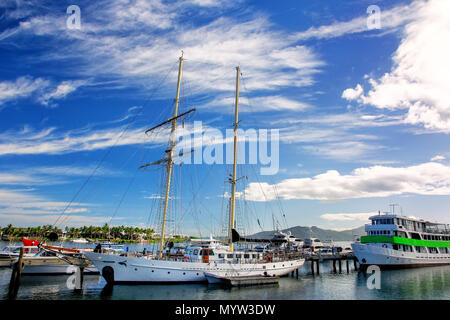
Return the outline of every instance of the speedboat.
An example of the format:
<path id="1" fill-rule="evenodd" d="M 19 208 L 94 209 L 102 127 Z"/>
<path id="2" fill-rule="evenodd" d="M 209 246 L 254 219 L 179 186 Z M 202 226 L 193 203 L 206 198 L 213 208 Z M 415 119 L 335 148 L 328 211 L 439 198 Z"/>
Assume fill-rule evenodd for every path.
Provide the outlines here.
<path id="1" fill-rule="evenodd" d="M 21 247 L 22 249 L 23 247 L 24 251 L 23 257 L 31 257 L 37 254 L 40 250 L 37 246 L 7 246 L 1 251 L 0 252 L 0 267 L 3 266 L 9 267 L 12 263 L 16 261 L 20 254 Z"/>

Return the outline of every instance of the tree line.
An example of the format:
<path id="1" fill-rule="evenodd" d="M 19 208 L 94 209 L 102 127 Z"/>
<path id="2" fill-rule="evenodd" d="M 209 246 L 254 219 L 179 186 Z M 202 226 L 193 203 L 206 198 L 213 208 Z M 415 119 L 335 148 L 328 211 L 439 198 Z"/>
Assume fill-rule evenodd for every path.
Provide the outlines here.
<path id="1" fill-rule="evenodd" d="M 2 235 L 14 237 L 44 237 L 52 232 L 57 233 L 59 237 L 65 236 L 67 238 L 81 238 L 98 239 L 127 240 L 150 239 L 155 230 L 148 228 L 142 228 L 130 226 L 109 226 L 107 223 L 102 226 L 93 226 L 71 227 L 66 226 L 63 230 L 57 227 L 51 225 L 47 225 L 35 227 L 16 227 L 11 224 L 1 229 Z"/>

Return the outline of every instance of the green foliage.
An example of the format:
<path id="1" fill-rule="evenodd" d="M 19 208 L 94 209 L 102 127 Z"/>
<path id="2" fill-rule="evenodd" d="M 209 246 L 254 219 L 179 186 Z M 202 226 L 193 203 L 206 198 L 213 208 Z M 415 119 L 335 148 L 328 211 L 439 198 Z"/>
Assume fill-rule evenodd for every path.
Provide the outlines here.
<path id="1" fill-rule="evenodd" d="M 141 228 L 129 226 L 110 226 L 106 224 L 102 226 L 83 226 L 78 228 L 65 226 L 64 233 L 67 238 L 75 239 L 80 237 L 98 240 L 98 241 L 102 240 L 106 241 L 111 240 L 126 242 L 134 242 L 140 239 L 151 239 L 151 235 L 155 230 L 148 228 Z M 62 237 L 63 233 L 62 229 L 49 225 L 34 227 L 15 227 L 10 224 L 7 227 L 1 228 L 2 234 L 12 237 L 41 237 L 51 232 L 55 232 Z"/>

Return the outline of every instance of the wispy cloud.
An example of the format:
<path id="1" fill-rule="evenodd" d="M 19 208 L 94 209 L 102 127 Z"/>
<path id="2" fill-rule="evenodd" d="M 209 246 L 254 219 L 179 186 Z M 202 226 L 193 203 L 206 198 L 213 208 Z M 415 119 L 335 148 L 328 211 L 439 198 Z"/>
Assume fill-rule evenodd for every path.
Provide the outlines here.
<path id="1" fill-rule="evenodd" d="M 339 37 L 346 35 L 367 32 L 371 32 L 367 24 L 368 16 L 364 15 L 348 21 L 342 21 L 331 24 L 318 27 L 312 27 L 305 31 L 299 32 L 293 35 L 293 38 L 299 41 L 304 41 L 312 38 L 319 39 L 327 39 Z M 398 27 L 403 25 L 412 20 L 415 16 L 421 1 L 417 1 L 409 5 L 404 5 L 395 7 L 387 10 L 381 9 L 381 15 L 380 13 L 382 31 L 375 30 L 384 34 L 397 30 Z"/>
<path id="2" fill-rule="evenodd" d="M 45 36 L 48 41 L 58 43 L 58 50 L 41 52 L 37 62 L 57 61 L 63 59 L 70 59 L 74 62 L 67 72 L 79 78 L 91 78 L 94 82 L 101 78 L 120 79 L 123 84 L 135 87 L 147 87 L 163 77 L 173 66 L 182 49 L 185 54 L 186 60 L 183 76 L 192 93 L 206 95 L 212 100 L 217 93 L 233 92 L 234 88 L 234 67 L 240 64 L 242 68 L 246 89 L 255 94 L 263 90 L 277 99 L 271 108 L 300 108 L 299 104 L 292 101 L 281 101 L 278 91 L 284 88 L 309 86 L 315 82 L 314 77 L 325 64 L 312 48 L 296 44 L 288 38 L 290 34 L 276 29 L 263 13 L 243 14 L 239 20 L 222 16 L 217 18 L 217 11 L 209 11 L 217 8 L 217 1 L 207 0 L 186 2 L 178 1 L 168 4 L 161 1 L 139 1 L 117 1 L 113 3 L 107 1 L 85 2 L 80 4 L 83 15 L 82 30 L 76 31 L 66 29 L 64 16 L 57 16 L 52 13 L 35 15 L 24 20 L 14 30 L 5 30 L 0 38 L 22 36 Z M 199 26 L 184 22 L 183 15 L 200 6 L 208 18 Z M 65 82 L 42 98 L 44 104 L 49 98 L 64 97 L 74 86 Z M 173 84 L 176 79 L 171 77 L 165 84 Z M 99 9 L 103 14 L 95 14 Z M 227 5 L 236 4 L 230 1 Z"/>
<path id="3" fill-rule="evenodd" d="M 0 106 L 9 101 L 15 101 L 21 98 L 35 97 L 38 102 L 45 106 L 57 106 L 54 102 L 56 100 L 62 99 L 75 90 L 86 83 L 86 81 L 64 81 L 56 85 L 52 83 L 52 81 L 41 78 L 33 78 L 30 76 L 22 76 L 13 81 L 6 81 L 0 82 Z"/>
<path id="4" fill-rule="evenodd" d="M 49 85 L 48 81 L 41 78 L 34 79 L 29 76 L 18 77 L 15 81 L 6 81 L 0 82 L 0 105 L 8 101 L 13 100 L 20 98 L 30 97 L 29 96 L 37 91 L 41 91 Z"/>

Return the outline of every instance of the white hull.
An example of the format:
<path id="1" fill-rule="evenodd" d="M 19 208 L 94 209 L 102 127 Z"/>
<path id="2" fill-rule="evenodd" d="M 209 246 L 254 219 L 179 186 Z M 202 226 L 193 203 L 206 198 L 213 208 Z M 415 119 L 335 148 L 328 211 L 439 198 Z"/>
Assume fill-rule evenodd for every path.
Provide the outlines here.
<path id="1" fill-rule="evenodd" d="M 389 267 L 403 267 L 428 266 L 450 264 L 450 254 L 440 254 L 407 252 L 395 250 L 388 248 L 383 248 L 382 246 L 367 244 L 353 243 L 352 247 L 355 255 L 362 266 L 367 265 L 375 265 Z"/>
<path id="2" fill-rule="evenodd" d="M 270 276 L 281 276 L 286 275 L 300 267 L 304 264 L 304 259 L 299 259 L 280 262 L 262 263 L 243 263 L 239 264 L 229 263 L 218 263 L 212 262 L 208 263 L 156 260 L 142 258 L 126 257 L 87 252 L 85 255 L 96 267 L 103 274 L 104 267 L 110 267 L 114 272 L 114 282 L 118 283 L 131 282 L 171 282 L 175 283 L 186 282 L 207 282 L 204 272 L 210 272 L 233 275 L 238 271 L 240 275 L 255 276 L 260 276 L 266 273 Z"/>

